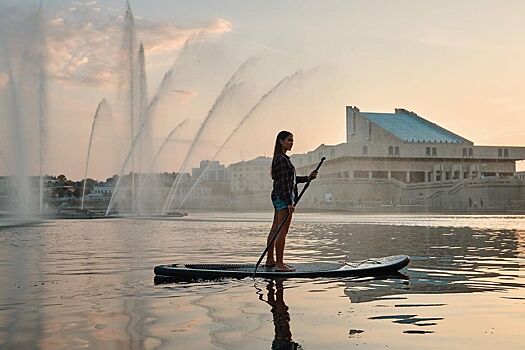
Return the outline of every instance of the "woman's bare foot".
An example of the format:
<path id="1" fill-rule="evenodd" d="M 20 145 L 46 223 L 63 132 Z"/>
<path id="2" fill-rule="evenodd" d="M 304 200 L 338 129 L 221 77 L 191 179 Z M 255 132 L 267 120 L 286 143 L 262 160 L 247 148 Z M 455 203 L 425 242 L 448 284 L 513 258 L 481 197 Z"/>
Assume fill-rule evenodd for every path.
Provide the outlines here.
<path id="1" fill-rule="evenodd" d="M 263 265 L 268 268 L 272 268 L 276 266 L 276 262 L 273 260 L 267 260 L 265 264 Z"/>
<path id="2" fill-rule="evenodd" d="M 275 271 L 280 272 L 294 272 L 295 270 L 295 268 L 286 264 L 282 264 L 284 265 L 276 265 L 275 270 Z"/>

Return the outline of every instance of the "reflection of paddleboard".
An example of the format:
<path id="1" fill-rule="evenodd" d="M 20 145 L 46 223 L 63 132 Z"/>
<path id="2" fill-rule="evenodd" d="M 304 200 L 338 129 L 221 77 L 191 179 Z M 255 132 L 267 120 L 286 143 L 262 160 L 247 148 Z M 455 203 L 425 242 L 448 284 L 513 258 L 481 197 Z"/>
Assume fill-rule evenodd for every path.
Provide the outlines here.
<path id="1" fill-rule="evenodd" d="M 309 263 L 296 263 L 290 264 L 297 270 L 293 272 L 277 272 L 274 268 L 270 268 L 260 265 L 256 273 L 256 277 L 278 278 L 297 277 L 295 278 L 328 277 L 365 276 L 376 276 L 396 272 L 408 265 L 410 258 L 405 255 L 398 255 L 379 258 L 372 258 L 360 261 L 345 263 L 315 262 Z M 211 278 L 226 277 L 241 278 L 253 276 L 255 264 L 172 264 L 168 265 L 160 265 L 155 267 L 154 271 L 157 276 L 161 276 L 182 278 Z"/>

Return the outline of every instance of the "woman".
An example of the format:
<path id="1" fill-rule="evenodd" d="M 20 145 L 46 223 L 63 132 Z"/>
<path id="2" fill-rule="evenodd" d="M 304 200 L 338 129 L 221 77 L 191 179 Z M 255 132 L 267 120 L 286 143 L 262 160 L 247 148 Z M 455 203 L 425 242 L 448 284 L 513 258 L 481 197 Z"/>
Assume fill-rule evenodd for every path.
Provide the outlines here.
<path id="1" fill-rule="evenodd" d="M 274 153 L 271 170 L 271 174 L 273 181 L 273 188 L 271 196 L 275 211 L 272 227 L 268 237 L 267 244 L 269 247 L 265 267 L 275 267 L 275 271 L 286 272 L 296 271 L 294 268 L 284 263 L 283 259 L 284 255 L 285 240 L 287 235 L 294 210 L 294 201 L 298 196 L 297 183 L 307 182 L 316 178 L 317 172 L 313 172 L 308 176 L 296 176 L 294 167 L 286 153 L 292 149 L 294 140 L 292 133 L 286 131 L 282 131 L 277 134 L 274 150 Z M 277 229 L 285 221 L 275 240 L 270 246 L 270 243 Z"/>

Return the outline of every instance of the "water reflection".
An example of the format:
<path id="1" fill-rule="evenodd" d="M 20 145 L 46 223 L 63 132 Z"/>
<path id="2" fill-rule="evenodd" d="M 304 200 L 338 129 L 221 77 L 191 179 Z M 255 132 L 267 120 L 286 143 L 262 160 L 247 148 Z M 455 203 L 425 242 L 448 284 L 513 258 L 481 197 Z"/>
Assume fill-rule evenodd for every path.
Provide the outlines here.
<path id="1" fill-rule="evenodd" d="M 353 302 L 364 302 L 371 301 L 386 294 L 417 293 L 465 293 L 513 290 L 525 287 L 523 271 L 523 231 L 440 227 L 411 227 L 367 225 L 336 225 L 304 224 L 301 247 L 293 253 L 303 253 L 301 259 L 307 259 L 308 255 L 318 258 L 330 258 L 345 261 L 364 259 L 368 257 L 398 254 L 408 254 L 411 258 L 411 263 L 404 272 L 410 278 L 407 280 L 397 279 L 365 280 L 357 287 L 353 280 L 348 283 L 345 292 Z"/>
<path id="2" fill-rule="evenodd" d="M 33 295 L 42 293 L 45 288 L 45 283 L 40 279 L 41 267 L 38 263 L 46 255 L 42 248 L 45 244 L 45 238 L 38 235 L 33 235 L 29 237 L 21 238 L 9 243 L 14 249 L 5 249 L 0 255 L 0 265 L 9 267 L 0 273 L 4 282 L 0 292 L 0 314 L 5 317 L 0 317 L 0 348 L 4 345 L 8 348 L 38 348 L 41 337 L 44 332 L 43 298 L 34 298 Z M 24 232 L 24 228 L 16 227 L 11 230 L 18 233 Z M 20 332 L 21 329 L 28 329 L 32 332 Z"/>
<path id="3" fill-rule="evenodd" d="M 154 265 L 166 263 L 254 263 L 264 245 L 268 223 L 255 217 L 254 222 L 142 221 L 137 220 L 89 221 L 65 220 L 46 226 L 5 228 L 0 230 L 0 334 L 0 348 L 138 348 L 239 349 L 298 348 L 319 349 L 348 348 L 348 341 L 366 348 L 402 348 L 410 342 L 413 348 L 423 348 L 430 338 L 447 346 L 456 344 L 453 334 L 458 334 L 479 348 L 490 348 L 486 338 L 479 338 L 479 333 L 488 334 L 506 348 L 523 348 L 522 328 L 525 312 L 525 223 L 524 219 L 506 218 L 505 227 L 478 228 L 487 220 L 472 218 L 470 227 L 437 227 L 436 218 L 429 218 L 429 227 L 341 223 L 313 219 L 294 224 L 287 247 L 287 259 L 291 262 L 352 261 L 387 255 L 406 254 L 411 256 L 412 262 L 401 274 L 384 278 L 294 279 L 261 283 L 260 300 L 255 299 L 252 281 L 248 279 L 163 285 L 152 283 Z M 443 224 L 460 219 L 443 217 Z"/>
<path id="4" fill-rule="evenodd" d="M 303 349 L 300 345 L 292 340 L 292 335 L 290 327 L 290 318 L 289 309 L 284 300 L 284 292 L 285 288 L 283 284 L 284 279 L 276 279 L 268 282 L 266 286 L 267 295 L 266 296 L 266 301 L 262 292 L 258 292 L 259 299 L 267 303 L 271 306 L 271 313 L 272 311 L 275 334 L 271 349 L 274 350 L 292 350 Z"/>

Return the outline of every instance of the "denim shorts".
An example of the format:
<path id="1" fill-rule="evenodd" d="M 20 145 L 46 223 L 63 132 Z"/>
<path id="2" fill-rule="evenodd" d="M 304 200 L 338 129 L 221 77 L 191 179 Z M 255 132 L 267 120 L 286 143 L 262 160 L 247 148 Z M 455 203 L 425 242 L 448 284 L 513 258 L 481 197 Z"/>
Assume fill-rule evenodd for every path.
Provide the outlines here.
<path id="1" fill-rule="evenodd" d="M 286 202 L 279 198 L 272 200 L 273 205 L 276 211 L 279 211 L 288 208 L 288 204 Z"/>

